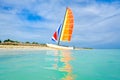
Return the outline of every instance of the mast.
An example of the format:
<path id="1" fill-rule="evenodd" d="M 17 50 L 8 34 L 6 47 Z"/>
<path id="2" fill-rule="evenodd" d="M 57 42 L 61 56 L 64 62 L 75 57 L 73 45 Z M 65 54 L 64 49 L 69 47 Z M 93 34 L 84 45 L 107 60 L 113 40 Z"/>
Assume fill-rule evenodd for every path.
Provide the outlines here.
<path id="1" fill-rule="evenodd" d="M 63 23 L 60 31 L 60 35 L 58 41 L 58 45 L 60 45 L 60 40 L 61 36 L 64 23 L 67 11 L 67 7 L 66 10 L 64 17 Z"/>

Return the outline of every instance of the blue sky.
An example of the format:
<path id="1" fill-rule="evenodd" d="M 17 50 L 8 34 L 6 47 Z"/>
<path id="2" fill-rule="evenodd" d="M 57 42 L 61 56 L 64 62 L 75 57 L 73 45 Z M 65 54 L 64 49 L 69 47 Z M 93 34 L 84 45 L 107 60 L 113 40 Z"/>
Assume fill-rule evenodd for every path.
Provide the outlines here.
<path id="1" fill-rule="evenodd" d="M 69 43 L 61 43 L 64 44 L 82 47 L 103 48 L 120 48 L 120 0 L 0 0 L 0 40 L 9 39 L 7 38 L 20 41 L 35 41 L 41 43 L 53 43 L 51 39 L 51 37 L 58 26 L 63 22 L 63 18 L 65 13 L 66 7 L 70 7 L 72 9 L 74 16 L 75 22 L 74 29 L 71 42 Z"/>

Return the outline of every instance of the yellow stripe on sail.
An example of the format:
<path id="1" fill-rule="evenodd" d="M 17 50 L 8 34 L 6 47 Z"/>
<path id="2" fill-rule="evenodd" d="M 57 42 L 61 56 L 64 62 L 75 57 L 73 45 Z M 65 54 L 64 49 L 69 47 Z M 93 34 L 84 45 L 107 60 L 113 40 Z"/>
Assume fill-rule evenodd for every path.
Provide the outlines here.
<path id="1" fill-rule="evenodd" d="M 63 28 L 62 31 L 60 41 L 70 41 L 72 36 L 73 28 L 74 24 L 74 20 L 72 12 L 70 8 L 67 8 L 67 9 L 64 22 L 63 24 Z"/>

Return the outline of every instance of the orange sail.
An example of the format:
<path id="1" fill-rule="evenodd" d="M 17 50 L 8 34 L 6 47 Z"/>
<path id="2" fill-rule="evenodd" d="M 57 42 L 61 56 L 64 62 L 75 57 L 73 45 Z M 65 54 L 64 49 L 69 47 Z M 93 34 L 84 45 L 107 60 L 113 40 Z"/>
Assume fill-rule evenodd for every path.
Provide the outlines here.
<path id="1" fill-rule="evenodd" d="M 70 8 L 67 8 L 64 21 L 63 24 L 63 26 L 61 34 L 60 41 L 70 41 L 72 36 L 73 29 L 74 25 L 74 19 L 73 14 Z"/>

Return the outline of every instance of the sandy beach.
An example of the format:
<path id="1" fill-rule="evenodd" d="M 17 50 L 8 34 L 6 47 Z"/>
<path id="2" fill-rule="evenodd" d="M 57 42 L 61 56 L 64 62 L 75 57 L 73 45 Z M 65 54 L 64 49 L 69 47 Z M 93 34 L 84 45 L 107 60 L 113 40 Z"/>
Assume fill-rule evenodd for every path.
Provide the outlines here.
<path id="1" fill-rule="evenodd" d="M 35 46 L 30 46 L 26 45 L 28 46 L 24 45 L 0 45 L 0 49 L 7 49 L 7 50 L 11 49 L 9 50 L 13 49 L 11 50 L 15 49 L 19 49 L 32 50 L 52 50 L 54 49 L 44 46 L 37 46 L 39 45 Z"/>
<path id="2" fill-rule="evenodd" d="M 45 46 L 37 45 L 0 45 L 0 50 L 58 50 L 58 49 Z M 76 48 L 73 50 L 89 50 L 91 49 L 85 48 Z"/>

